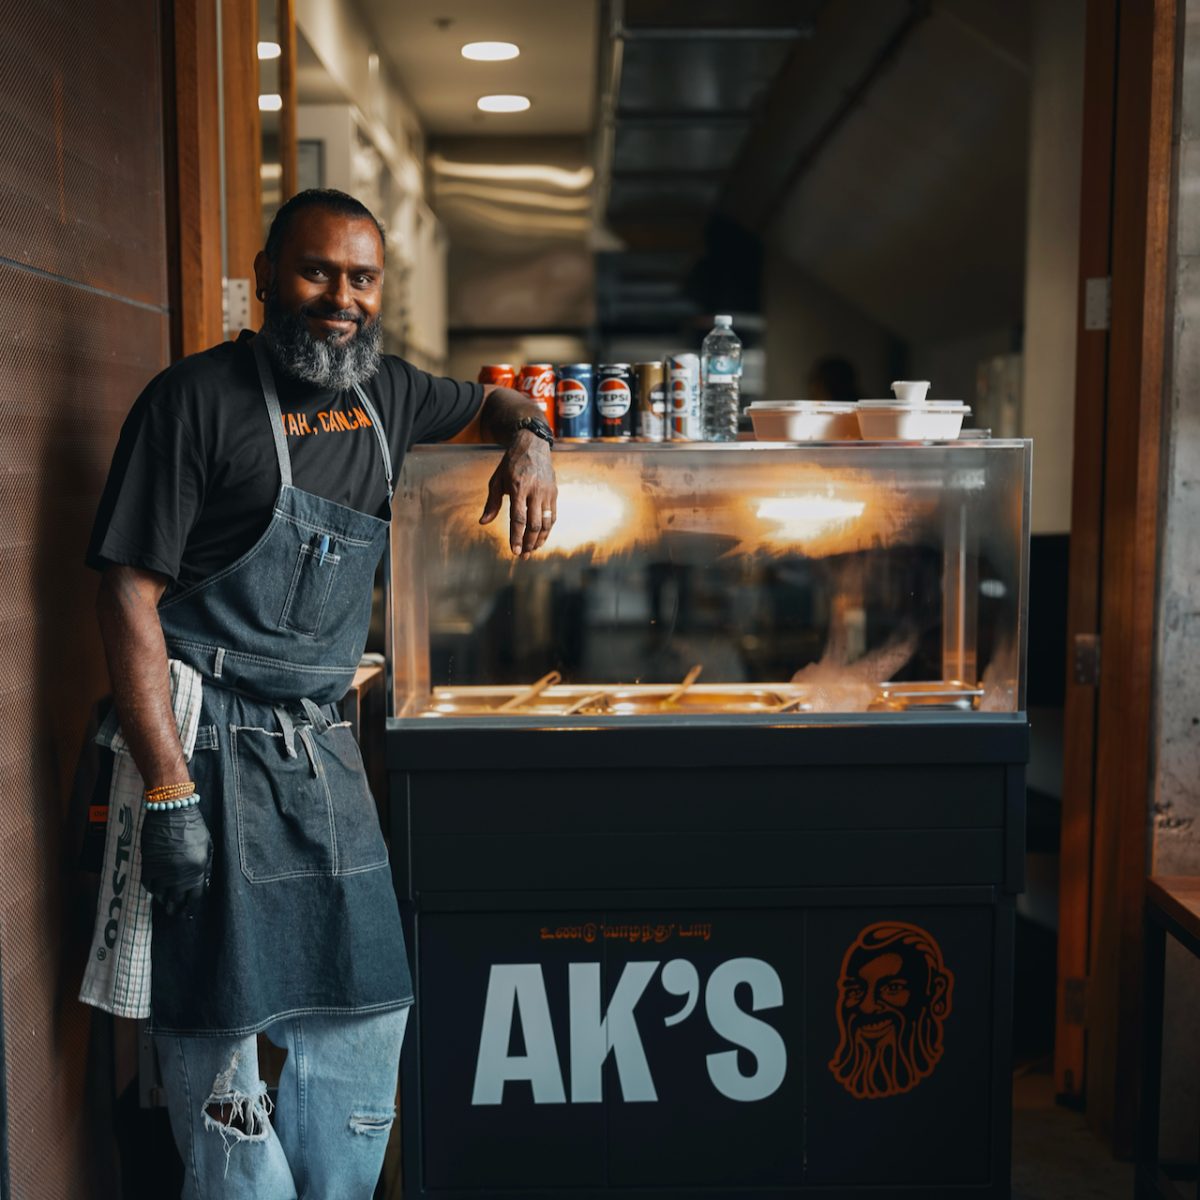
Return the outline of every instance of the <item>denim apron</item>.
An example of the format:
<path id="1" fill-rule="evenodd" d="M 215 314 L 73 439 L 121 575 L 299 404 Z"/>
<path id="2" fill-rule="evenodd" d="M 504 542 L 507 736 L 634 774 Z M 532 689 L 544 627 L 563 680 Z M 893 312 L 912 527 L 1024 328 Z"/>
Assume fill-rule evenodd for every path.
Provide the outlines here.
<path id="1" fill-rule="evenodd" d="M 160 603 L 159 614 L 169 655 L 198 669 L 204 681 L 200 726 L 191 769 L 215 847 L 211 885 L 198 915 L 169 917 L 156 905 L 153 924 L 151 1025 L 155 1032 L 183 1035 L 244 1035 L 293 1015 L 378 1012 L 412 1003 L 412 987 L 387 854 L 354 735 L 336 707 L 353 680 L 369 632 L 374 574 L 387 540 L 388 522 L 294 487 L 280 406 L 263 340 L 252 342 L 282 480 L 269 525 L 257 543 L 230 566 Z M 356 388 L 379 442 L 391 503 L 391 460 L 382 424 L 366 395 Z"/>

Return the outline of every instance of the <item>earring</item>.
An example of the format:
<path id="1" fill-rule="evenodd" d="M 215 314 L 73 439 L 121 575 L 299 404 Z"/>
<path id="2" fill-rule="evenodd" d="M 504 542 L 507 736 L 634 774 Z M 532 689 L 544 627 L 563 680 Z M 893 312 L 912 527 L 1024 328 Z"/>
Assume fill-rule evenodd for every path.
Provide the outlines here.
<path id="1" fill-rule="evenodd" d="M 265 290 L 260 288 L 256 292 L 256 298 L 261 302 L 265 301 L 266 295 Z"/>

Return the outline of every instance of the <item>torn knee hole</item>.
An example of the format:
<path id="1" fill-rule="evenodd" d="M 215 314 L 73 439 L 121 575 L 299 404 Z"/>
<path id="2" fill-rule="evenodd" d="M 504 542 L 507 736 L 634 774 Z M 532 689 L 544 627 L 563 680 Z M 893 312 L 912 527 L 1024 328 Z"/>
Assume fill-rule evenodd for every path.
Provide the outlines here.
<path id="1" fill-rule="evenodd" d="M 393 1110 L 387 1113 L 370 1113 L 352 1114 L 349 1121 L 349 1126 L 352 1132 L 359 1135 L 376 1136 L 387 1134 L 393 1123 L 395 1114 Z"/>
<path id="2" fill-rule="evenodd" d="M 252 1093 L 239 1092 L 233 1086 L 240 1055 L 235 1051 L 228 1066 L 216 1076 L 211 1093 L 204 1102 L 204 1125 L 208 1130 L 220 1133 L 228 1150 L 234 1142 L 244 1140 L 253 1141 L 266 1139 L 269 1131 L 270 1102 L 264 1082 L 259 1081 L 257 1089 Z"/>
<path id="3" fill-rule="evenodd" d="M 205 1109 L 206 1125 L 211 1129 L 219 1126 L 224 1131 L 240 1134 L 250 1139 L 266 1135 L 266 1105 L 253 1102 L 259 1098 L 241 1097 L 223 1101 L 213 1101 L 207 1104 Z M 263 1095 L 263 1102 L 268 1099 Z"/>

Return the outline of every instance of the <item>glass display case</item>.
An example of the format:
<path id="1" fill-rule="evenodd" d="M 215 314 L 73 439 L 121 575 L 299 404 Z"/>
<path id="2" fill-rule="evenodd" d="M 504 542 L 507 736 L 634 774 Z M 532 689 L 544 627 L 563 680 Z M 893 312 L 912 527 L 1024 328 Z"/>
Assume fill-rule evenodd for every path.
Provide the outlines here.
<path id="1" fill-rule="evenodd" d="M 558 520 L 547 546 L 529 558 L 515 559 L 508 548 L 508 513 L 486 527 L 478 523 L 499 451 L 487 446 L 419 447 L 408 456 L 398 482 L 391 545 L 388 645 L 395 717 L 427 721 L 621 723 L 681 717 L 805 721 L 817 714 L 868 713 L 899 720 L 956 712 L 1022 712 L 1031 444 L 1020 440 L 963 441 L 944 444 L 560 444 L 553 456 L 559 484 Z"/>

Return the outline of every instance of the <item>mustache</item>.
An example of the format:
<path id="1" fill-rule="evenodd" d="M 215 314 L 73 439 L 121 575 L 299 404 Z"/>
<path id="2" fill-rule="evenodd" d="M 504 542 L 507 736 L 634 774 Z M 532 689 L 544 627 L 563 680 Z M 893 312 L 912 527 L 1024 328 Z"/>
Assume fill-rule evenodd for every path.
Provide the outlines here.
<path id="1" fill-rule="evenodd" d="M 309 304 L 299 306 L 299 312 L 302 316 L 336 321 L 353 322 L 359 329 L 364 325 L 366 318 L 360 313 L 350 310 L 329 309 L 323 306 Z"/>
<path id="2" fill-rule="evenodd" d="M 846 1022 L 848 1030 L 853 1031 L 865 1025 L 878 1025 L 885 1021 L 899 1031 L 902 1024 L 900 1014 L 886 1011 L 878 1011 L 871 1014 L 865 1014 L 858 1012 L 851 1013 Z"/>

